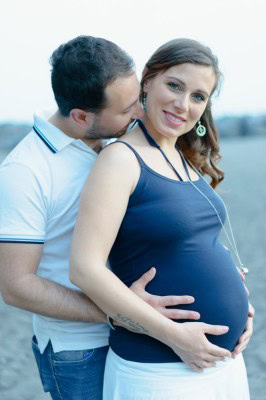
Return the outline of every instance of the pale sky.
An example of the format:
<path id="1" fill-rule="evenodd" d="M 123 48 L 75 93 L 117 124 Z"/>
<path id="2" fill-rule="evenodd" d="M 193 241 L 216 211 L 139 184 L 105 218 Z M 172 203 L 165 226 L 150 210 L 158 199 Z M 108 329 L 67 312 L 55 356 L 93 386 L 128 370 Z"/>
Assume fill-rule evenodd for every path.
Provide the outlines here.
<path id="1" fill-rule="evenodd" d="M 198 40 L 209 46 L 218 57 L 224 76 L 223 88 L 219 98 L 214 101 L 214 115 L 235 114 L 257 114 L 266 112 L 266 28 L 265 24 L 266 8 L 266 0 L 136 0 L 132 1 L 124 0 L 2 0 L 0 11 L 1 60 L 0 65 L 0 121 L 31 121 L 33 112 L 55 106 L 50 83 L 50 71 L 49 58 L 54 49 L 62 43 L 82 34 L 97 36 L 112 40 L 126 50 L 135 60 L 139 78 L 146 62 L 153 52 L 166 41 L 179 37 L 185 37 Z"/>

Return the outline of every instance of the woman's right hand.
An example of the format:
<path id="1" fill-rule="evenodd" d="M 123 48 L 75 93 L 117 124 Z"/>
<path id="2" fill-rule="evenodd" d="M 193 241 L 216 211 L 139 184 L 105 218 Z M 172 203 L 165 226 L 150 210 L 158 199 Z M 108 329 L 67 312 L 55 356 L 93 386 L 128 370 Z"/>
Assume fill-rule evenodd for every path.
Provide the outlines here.
<path id="1" fill-rule="evenodd" d="M 202 372 L 204 368 L 212 367 L 215 366 L 215 362 L 223 360 L 227 357 L 231 357 L 231 353 L 226 349 L 217 346 L 209 342 L 205 335 L 207 334 L 216 335 L 221 335 L 227 333 L 229 328 L 225 326 L 215 325 L 211 325 L 199 322 L 188 322 L 186 323 L 173 323 L 177 327 L 172 326 L 172 329 L 167 332 L 170 333 L 168 344 L 173 350 L 189 367 L 198 372 Z"/>

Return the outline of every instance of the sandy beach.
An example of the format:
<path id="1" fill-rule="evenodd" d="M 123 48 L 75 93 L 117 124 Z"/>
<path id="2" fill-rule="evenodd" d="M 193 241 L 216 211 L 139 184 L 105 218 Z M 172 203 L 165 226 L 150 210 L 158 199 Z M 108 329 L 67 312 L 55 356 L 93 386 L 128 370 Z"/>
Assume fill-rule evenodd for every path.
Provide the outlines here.
<path id="1" fill-rule="evenodd" d="M 223 156 L 223 161 L 220 165 L 225 170 L 226 178 L 219 191 L 227 204 L 233 228 L 241 257 L 244 263 L 250 270 L 246 283 L 250 291 L 250 300 L 256 310 L 256 315 L 254 323 L 254 335 L 248 347 L 244 353 L 250 386 L 251 400 L 266 400 L 266 352 L 265 348 L 266 336 L 265 288 L 266 280 L 266 212 L 265 208 L 266 198 L 266 137 L 243 138 L 223 140 L 221 144 L 221 149 Z M 31 350 L 31 342 L 32 330 L 30 313 L 7 306 L 0 300 L 0 318 L 1 322 L 0 337 L 0 400 L 41 400 L 50 399 L 49 395 L 43 393 L 36 366 Z M 226 238 L 223 243 L 229 248 Z"/>

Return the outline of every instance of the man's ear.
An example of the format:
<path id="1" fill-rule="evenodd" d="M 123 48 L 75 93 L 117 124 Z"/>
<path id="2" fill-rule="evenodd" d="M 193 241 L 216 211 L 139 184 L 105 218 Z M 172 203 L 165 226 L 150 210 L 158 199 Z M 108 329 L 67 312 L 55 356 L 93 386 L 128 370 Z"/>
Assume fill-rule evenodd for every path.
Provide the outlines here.
<path id="1" fill-rule="evenodd" d="M 79 125 L 80 128 L 84 129 L 84 128 L 88 130 L 93 125 L 95 118 L 95 114 L 91 112 L 86 111 L 79 109 L 72 109 L 70 113 L 70 117 L 72 120 L 74 122 Z"/>

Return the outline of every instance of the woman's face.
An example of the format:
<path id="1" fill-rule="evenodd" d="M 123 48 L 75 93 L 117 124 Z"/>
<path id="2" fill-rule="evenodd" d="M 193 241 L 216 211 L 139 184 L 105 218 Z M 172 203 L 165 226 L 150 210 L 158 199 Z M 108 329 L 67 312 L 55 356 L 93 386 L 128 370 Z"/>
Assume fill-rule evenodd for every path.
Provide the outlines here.
<path id="1" fill-rule="evenodd" d="M 144 85 L 144 91 L 147 95 L 146 100 L 146 110 L 145 123 L 147 123 L 147 127 L 151 132 L 171 138 L 176 138 L 190 131 L 195 125 L 200 118 L 204 111 L 215 84 L 216 79 L 215 74 L 212 68 L 208 66 L 197 65 L 186 63 L 174 66 L 146 81 Z"/>

